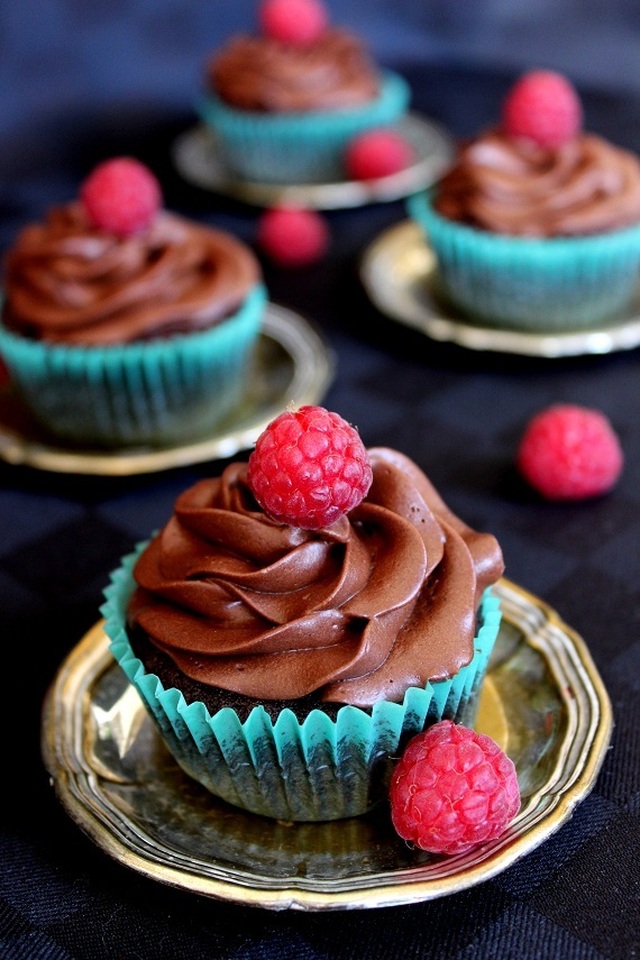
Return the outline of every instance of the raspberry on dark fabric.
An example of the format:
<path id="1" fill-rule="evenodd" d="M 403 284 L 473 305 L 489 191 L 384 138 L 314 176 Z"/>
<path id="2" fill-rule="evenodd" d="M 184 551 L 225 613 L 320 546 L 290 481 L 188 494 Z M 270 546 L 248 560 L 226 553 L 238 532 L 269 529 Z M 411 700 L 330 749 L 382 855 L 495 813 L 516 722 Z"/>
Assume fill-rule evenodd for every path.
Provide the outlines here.
<path id="1" fill-rule="evenodd" d="M 461 853 L 501 836 L 520 808 L 520 795 L 515 766 L 512 761 L 490 737 L 445 719 L 412 738 L 393 771 L 389 791 L 392 821 L 396 831 L 403 839 L 430 853 L 451 855 Z"/>
<path id="2" fill-rule="evenodd" d="M 528 138 L 542 147 L 554 149 L 569 141 L 580 131 L 582 124 L 582 107 L 580 99 L 575 89 L 568 79 L 561 74 L 548 70 L 535 70 L 523 75 L 510 90 L 502 105 L 502 126 L 509 136 Z"/>
<path id="3" fill-rule="evenodd" d="M 413 162 L 415 153 L 413 146 L 398 132 L 391 130 L 371 130 L 363 133 L 354 138 L 347 146 L 345 154 L 345 171 L 352 180 L 370 180 L 389 176 L 407 168 Z"/>
<path id="4" fill-rule="evenodd" d="M 328 15 L 325 6 L 318 0 L 263 0 L 258 12 L 259 20 L 262 32 L 266 37 L 287 44 L 303 46 L 313 43 L 323 34 L 328 22 Z"/>
<path id="5" fill-rule="evenodd" d="M 80 188 L 80 199 L 88 219 L 96 228 L 121 236 L 129 236 L 146 229 L 154 219 L 163 202 L 161 189 L 156 177 L 148 167 L 133 158 L 127 157 L 118 157 L 100 163 L 86 179 Z"/>
<path id="6" fill-rule="evenodd" d="M 321 258 L 326 252 L 330 242 L 330 231 L 325 219 L 318 211 L 292 206 L 277 206 L 265 210 L 258 221 L 257 232 L 257 242 L 267 256 L 281 267 L 296 267 L 312 264 Z"/>
<path id="7" fill-rule="evenodd" d="M 322 407 L 307 405 L 294 412 L 286 411 L 272 421 L 259 437 L 248 462 L 248 479 L 255 498 L 269 516 L 278 522 L 311 530 L 323 528 L 335 522 L 359 504 L 368 491 L 372 481 L 372 471 L 367 452 L 357 431 L 340 416 Z"/>
<path id="8" fill-rule="evenodd" d="M 576 500 L 599 496 L 611 490 L 618 481 L 624 465 L 624 456 L 619 439 L 608 418 L 598 410 L 573 404 L 555 404 L 533 416 L 525 428 L 516 456 L 516 464 L 524 479 L 545 498 L 552 500 Z"/>

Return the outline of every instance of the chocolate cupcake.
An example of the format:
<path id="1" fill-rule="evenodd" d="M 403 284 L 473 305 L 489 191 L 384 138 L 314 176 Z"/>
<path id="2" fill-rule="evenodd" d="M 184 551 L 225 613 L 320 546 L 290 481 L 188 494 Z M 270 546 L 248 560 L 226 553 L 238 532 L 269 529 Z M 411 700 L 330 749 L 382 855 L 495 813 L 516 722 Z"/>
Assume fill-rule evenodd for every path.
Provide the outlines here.
<path id="1" fill-rule="evenodd" d="M 233 36 L 209 57 L 205 68 L 204 93 L 196 108 L 213 135 L 230 174 L 247 181 L 287 184 L 345 180 L 345 154 L 348 144 L 362 132 L 394 124 L 407 112 L 411 90 L 401 75 L 379 67 L 362 40 L 350 31 L 328 24 L 325 9 L 313 0 L 295 0 L 296 18 L 290 23 L 276 22 L 265 13 L 270 3 L 266 0 L 259 9 L 261 31 Z M 304 29 L 309 8 L 316 13 L 310 30 Z M 295 25 L 302 24 L 302 33 Z"/>
<path id="2" fill-rule="evenodd" d="M 43 222 L 25 226 L 6 255 L 4 265 L 4 305 L 0 322 L 0 350 L 17 393 L 36 420 L 56 439 L 97 447 L 160 446 L 203 436 L 221 422 L 237 402 L 261 326 L 267 296 L 258 262 L 250 248 L 230 233 L 190 221 L 162 208 L 160 189 L 150 170 L 131 158 L 117 158 L 100 165 L 83 184 L 79 199 L 49 210 Z"/>
<path id="3" fill-rule="evenodd" d="M 385 448 L 365 449 L 356 431 L 337 415 L 314 406 L 282 414 L 264 431 L 248 463 L 230 463 L 219 477 L 203 480 L 180 496 L 164 529 L 126 558 L 112 576 L 103 610 L 113 655 L 140 694 L 165 743 L 184 770 L 218 796 L 241 808 L 283 820 L 328 820 L 362 814 L 385 797 L 392 762 L 410 737 L 443 717 L 471 725 L 500 621 L 500 602 L 490 589 L 503 573 L 503 556 L 493 535 L 477 533 L 451 513 L 417 465 L 397 451 Z"/>
<path id="4" fill-rule="evenodd" d="M 636 297 L 640 264 L 640 157 L 582 128 L 582 104 L 567 78 L 549 71 L 531 71 L 514 86 L 504 102 L 500 123 L 461 145 L 452 165 L 434 187 L 409 199 L 408 208 L 435 252 L 442 289 L 447 298 L 470 318 L 501 327 L 534 332 L 550 332 L 588 329 L 623 315 Z"/>

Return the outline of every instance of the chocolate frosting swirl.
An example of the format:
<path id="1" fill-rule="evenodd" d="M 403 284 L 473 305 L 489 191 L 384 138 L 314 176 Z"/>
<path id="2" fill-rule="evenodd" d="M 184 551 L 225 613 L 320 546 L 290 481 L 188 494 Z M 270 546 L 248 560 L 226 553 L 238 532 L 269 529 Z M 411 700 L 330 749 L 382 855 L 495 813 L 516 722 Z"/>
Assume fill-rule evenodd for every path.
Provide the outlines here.
<path id="1" fill-rule="evenodd" d="M 105 345 L 166 336 L 210 327 L 237 309 L 259 277 L 258 263 L 250 249 L 228 233 L 202 226 L 162 210 L 145 231 L 124 239 L 90 226 L 78 202 L 51 209 L 43 223 L 26 226 L 5 258 L 5 282 L 6 304 L 3 317 L 6 326 L 25 336 L 70 344 Z"/>
<path id="2" fill-rule="evenodd" d="M 239 35 L 231 38 L 227 44 L 210 58 L 206 68 L 206 83 L 208 88 L 227 104 L 242 110 L 257 112 L 303 112 L 344 108 L 368 102 L 376 96 L 379 86 L 378 70 L 359 39 L 343 29 L 327 29 L 314 43 L 304 46 L 284 43 L 262 36 Z"/>
<path id="3" fill-rule="evenodd" d="M 140 629 L 189 676 L 198 682 L 263 700 L 292 700 L 317 691 L 321 700 L 368 706 L 381 699 L 401 702 L 407 687 L 451 676 L 472 659 L 478 602 L 484 589 L 500 577 L 504 569 L 501 551 L 493 535 L 474 532 L 448 509 L 420 469 L 404 455 L 385 447 L 369 450 L 374 479 L 367 497 L 347 516 L 321 531 L 308 531 L 271 521 L 257 505 L 248 487 L 246 463 L 231 463 L 219 478 L 202 480 L 177 498 L 173 516 L 142 553 L 133 571 L 138 585 L 129 605 L 129 628 Z"/>
<path id="4" fill-rule="evenodd" d="M 440 180 L 433 199 L 436 209 L 447 218 L 497 233 L 537 237 L 550 237 L 596 234 L 640 223 L 640 160 L 635 154 L 613 145 L 597 135 L 582 133 L 556 149 L 543 148 L 526 139 L 511 138 L 497 129 L 491 129 L 462 146 L 453 166 Z"/>

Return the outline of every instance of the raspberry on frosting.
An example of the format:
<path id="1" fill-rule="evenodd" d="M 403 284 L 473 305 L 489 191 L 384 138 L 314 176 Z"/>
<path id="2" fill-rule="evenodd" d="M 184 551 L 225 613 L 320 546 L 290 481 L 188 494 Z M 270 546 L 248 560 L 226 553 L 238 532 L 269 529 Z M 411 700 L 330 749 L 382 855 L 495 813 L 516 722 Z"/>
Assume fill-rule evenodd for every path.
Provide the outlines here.
<path id="1" fill-rule="evenodd" d="M 286 411 L 273 420 L 259 437 L 248 461 L 248 480 L 254 496 L 266 513 L 278 522 L 310 530 L 323 528 L 335 522 L 360 503 L 368 491 L 372 481 L 372 471 L 367 452 L 357 431 L 339 415 L 318 406 L 306 405 L 295 411 Z"/>
<path id="2" fill-rule="evenodd" d="M 516 82 L 508 93 L 502 105 L 502 127 L 509 136 L 528 138 L 542 147 L 554 149 L 567 142 L 579 133 L 582 125 L 582 105 L 574 86 L 562 74 L 549 70 L 534 70 L 525 74 Z"/>
<path id="3" fill-rule="evenodd" d="M 257 230 L 257 242 L 267 256 L 276 263 L 285 267 L 294 267 L 312 264 L 322 258 L 328 249 L 330 241 L 330 231 L 325 218 L 317 211 L 289 205 L 282 205 L 267 209 L 259 219 Z"/>
<path id="4" fill-rule="evenodd" d="M 392 175 L 410 166 L 414 158 L 414 150 L 411 144 L 399 133 L 393 130 L 379 129 L 364 132 L 353 138 L 347 146 L 345 154 L 345 166 L 347 174 L 352 180 L 372 180 Z"/>
<path id="5" fill-rule="evenodd" d="M 145 229 L 151 224 L 162 204 L 161 188 L 155 176 L 147 166 L 131 157 L 118 157 L 103 162 L 96 167 L 81 185 L 80 200 L 87 217 L 94 227 L 123 237 L 135 234 Z"/>
<path id="6" fill-rule="evenodd" d="M 619 439 L 608 418 L 600 411 L 574 404 L 555 404 L 533 416 L 527 425 L 521 439 L 516 458 L 517 467 L 526 481 L 544 497 L 551 500 L 578 500 L 602 495 L 614 487 L 622 471 L 624 458 Z"/>
<path id="7" fill-rule="evenodd" d="M 266 37 L 287 44 L 306 46 L 316 41 L 327 27 L 328 15 L 324 4 L 318 0 L 263 0 L 258 12 L 259 21 L 262 32 Z"/>
<path id="8" fill-rule="evenodd" d="M 394 769 L 390 784 L 391 817 L 396 832 L 405 840 L 428 852 L 449 855 L 463 853 L 482 843 L 499 838 L 518 811 L 521 802 L 515 764 L 490 737 L 445 719 L 412 738 Z"/>

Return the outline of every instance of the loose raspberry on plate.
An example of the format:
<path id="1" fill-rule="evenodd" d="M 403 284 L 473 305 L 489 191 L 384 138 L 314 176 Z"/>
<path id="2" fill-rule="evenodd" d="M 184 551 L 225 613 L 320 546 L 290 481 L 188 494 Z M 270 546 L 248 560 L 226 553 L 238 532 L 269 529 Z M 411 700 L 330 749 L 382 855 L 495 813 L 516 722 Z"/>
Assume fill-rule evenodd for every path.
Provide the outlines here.
<path id="1" fill-rule="evenodd" d="M 248 461 L 248 480 L 255 497 L 266 513 L 278 522 L 311 530 L 328 527 L 359 504 L 368 491 L 372 481 L 372 471 L 367 452 L 357 431 L 340 416 L 319 406 L 305 405 L 295 411 L 286 411 L 274 419 L 259 437 Z"/>
<path id="2" fill-rule="evenodd" d="M 601 411 L 572 404 L 557 404 L 535 414 L 526 426 L 517 451 L 516 464 L 524 479 L 545 498 L 553 500 L 578 500 L 602 495 L 614 487 L 623 469 L 624 457 L 619 439 L 608 418 Z"/>
<path id="3" fill-rule="evenodd" d="M 90 173 L 80 188 L 80 199 L 88 219 L 96 228 L 121 236 L 128 236 L 144 230 L 151 224 L 162 204 L 162 193 L 156 177 L 148 167 L 133 158 L 119 157 L 102 162 Z"/>
<path id="4" fill-rule="evenodd" d="M 583 119 L 581 102 L 576 90 L 569 80 L 561 74 L 548 70 L 535 70 L 525 74 L 516 82 L 507 95 L 502 106 L 502 126 L 509 136 L 529 138 L 544 148 L 556 148 L 567 142 L 580 131 Z"/>
<path id="5" fill-rule="evenodd" d="M 428 852 L 449 855 L 463 853 L 478 845 L 500 837 L 520 808 L 520 796 L 515 766 L 511 760 L 490 737 L 445 719 L 412 738 L 393 771 L 390 786 L 391 817 L 395 829 L 402 838 Z"/>
<path id="6" fill-rule="evenodd" d="M 330 243 L 330 233 L 328 225 L 324 217 L 316 211 L 300 207 L 281 205 L 265 210 L 259 219 L 257 229 L 257 242 L 267 256 L 280 266 L 294 267 L 312 264 L 322 258 L 327 251 Z"/>
<path id="7" fill-rule="evenodd" d="M 325 6 L 318 0 L 263 0 L 258 12 L 259 23 L 263 34 L 267 37 L 288 44 L 303 46 L 313 43 L 323 34 L 328 22 L 328 15 Z"/>
<path id="8" fill-rule="evenodd" d="M 345 167 L 347 175 L 353 180 L 372 180 L 392 175 L 410 166 L 414 159 L 414 147 L 397 131 L 380 129 L 365 132 L 353 138 L 346 148 L 345 157 Z"/>

